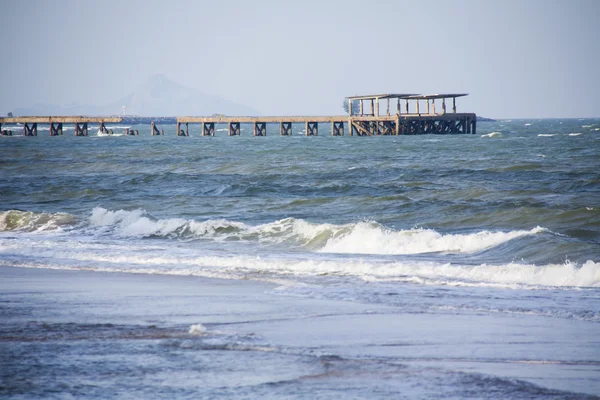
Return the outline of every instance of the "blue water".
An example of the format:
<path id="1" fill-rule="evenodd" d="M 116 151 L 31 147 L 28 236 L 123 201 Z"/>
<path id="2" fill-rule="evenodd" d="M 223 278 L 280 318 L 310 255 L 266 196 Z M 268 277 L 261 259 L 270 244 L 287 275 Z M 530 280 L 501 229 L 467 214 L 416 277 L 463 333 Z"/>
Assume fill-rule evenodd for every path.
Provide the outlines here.
<path id="1" fill-rule="evenodd" d="M 200 130 L 190 130 L 192 137 L 175 137 L 175 126 L 164 126 L 165 136 L 150 137 L 149 126 L 139 125 L 140 136 L 124 136 L 125 125 L 109 126 L 117 135 L 76 137 L 67 129 L 62 137 L 48 137 L 42 129 L 36 137 L 0 137 L 0 266 L 186 276 L 275 283 L 271 294 L 277 298 L 330 300 L 365 306 L 389 307 L 400 315 L 477 315 L 482 318 L 517 318 L 526 325 L 540 318 L 567 330 L 576 323 L 586 331 L 600 333 L 600 119 L 507 120 L 479 124 L 477 135 L 362 137 L 331 137 L 322 126 L 318 137 L 304 137 L 300 126 L 295 126 L 293 137 L 278 137 L 278 126 L 268 127 L 267 137 L 252 137 L 249 127 L 243 127 L 241 137 L 227 137 L 226 125 L 217 126 L 217 137 L 199 137 Z M 443 374 L 445 384 L 425 392 L 397 389 L 410 397 L 437 397 L 449 387 L 461 389 L 455 397 L 486 398 L 492 385 L 498 398 L 565 398 L 583 393 L 600 395 L 600 352 L 594 341 L 584 353 L 541 360 L 536 352 L 513 361 L 578 366 L 584 370 L 577 385 L 553 385 L 554 376 L 549 373 L 531 381 L 501 377 L 497 369 L 485 372 L 486 385 Z M 282 396 L 282 391 L 261 389 L 229 393 L 251 397 Z M 17 384 L 9 384 L 10 373 L 3 384 L 8 393 L 29 393 Z M 16 321 L 1 333 L 12 338 L 23 322 Z M 416 386 L 428 380 L 427 372 L 413 376 Z M 296 395 L 303 398 L 320 393 L 320 386 Z M 503 356 L 493 355 L 486 364 L 505 361 Z M 361 397 L 365 393 L 357 389 L 345 395 Z M 498 353 L 510 353 L 511 347 L 505 343 Z M 545 346 L 539 342 L 532 345 L 543 353 Z M 356 359 L 375 355 L 364 350 Z M 412 367 L 426 359 L 414 356 Z M 338 384 L 326 381 L 327 391 Z M 305 365 L 305 359 L 288 362 Z M 230 379 L 243 380 L 241 372 Z M 103 397 L 101 390 L 89 397 Z M 45 394 L 31 391 L 32 398 Z M 381 398 L 397 393 L 391 389 Z M 42 369 L 41 377 L 53 369 Z M 166 386 L 165 397 L 173 395 Z"/>

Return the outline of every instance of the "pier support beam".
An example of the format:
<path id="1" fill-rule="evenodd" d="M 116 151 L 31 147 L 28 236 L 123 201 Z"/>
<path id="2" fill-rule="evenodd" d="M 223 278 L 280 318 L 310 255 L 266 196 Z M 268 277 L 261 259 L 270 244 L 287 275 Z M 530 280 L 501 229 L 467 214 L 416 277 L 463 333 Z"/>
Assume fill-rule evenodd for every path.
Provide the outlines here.
<path id="1" fill-rule="evenodd" d="M 280 136 L 291 136 L 292 134 L 292 123 L 290 122 L 281 122 L 280 125 Z"/>
<path id="2" fill-rule="evenodd" d="M 0 135 L 5 136 L 12 136 L 12 130 L 5 130 L 7 129 L 2 130 L 2 124 L 0 124 Z"/>
<path id="3" fill-rule="evenodd" d="M 231 136 L 240 136 L 241 132 L 241 127 L 240 129 L 241 124 L 238 122 L 229 122 L 228 125 L 228 135 Z"/>
<path id="4" fill-rule="evenodd" d="M 185 131 L 182 129 L 181 128 L 181 123 L 177 122 L 176 127 L 176 135 L 179 136 L 189 136 L 189 128 L 188 123 L 185 123 L 186 128 Z"/>
<path id="5" fill-rule="evenodd" d="M 213 122 L 206 122 L 202 124 L 203 129 L 203 133 L 202 136 L 214 136 L 215 134 L 215 123 Z"/>
<path id="6" fill-rule="evenodd" d="M 394 135 L 396 130 L 395 123 L 396 122 L 388 121 L 381 121 L 377 123 L 378 127 L 377 128 L 377 134 L 384 135 Z"/>
<path id="7" fill-rule="evenodd" d="M 254 136 L 266 136 L 266 123 L 262 122 L 254 122 Z"/>
<path id="8" fill-rule="evenodd" d="M 307 121 L 306 124 L 306 136 L 317 136 L 318 134 L 318 123 L 316 122 L 311 122 Z"/>
<path id="9" fill-rule="evenodd" d="M 50 126 L 50 136 L 58 136 L 63 135 L 63 124 L 61 123 L 51 123 Z"/>
<path id="10" fill-rule="evenodd" d="M 30 127 L 28 123 L 25 123 L 23 127 L 24 136 L 37 136 L 37 123 L 32 123 Z"/>
<path id="11" fill-rule="evenodd" d="M 81 123 L 81 124 L 76 122 L 75 125 L 75 129 L 74 136 L 88 136 L 88 126 L 87 122 Z"/>
<path id="12" fill-rule="evenodd" d="M 151 123 L 151 135 L 154 136 L 164 135 L 164 130 L 159 130 L 157 127 L 157 126 L 153 120 Z"/>
<path id="13" fill-rule="evenodd" d="M 337 122 L 332 122 L 331 124 L 332 132 L 332 136 L 344 136 L 344 123 L 341 121 Z"/>
<path id="14" fill-rule="evenodd" d="M 106 127 L 104 123 L 105 122 L 100 122 L 99 129 L 100 133 L 111 134 L 113 134 L 112 130 L 109 131 Z M 62 132 L 61 133 L 62 135 Z"/>
<path id="15" fill-rule="evenodd" d="M 372 136 L 373 134 L 371 130 L 372 129 L 371 124 L 369 121 L 353 121 L 352 124 L 352 128 L 353 132 L 356 132 L 357 136 Z"/>

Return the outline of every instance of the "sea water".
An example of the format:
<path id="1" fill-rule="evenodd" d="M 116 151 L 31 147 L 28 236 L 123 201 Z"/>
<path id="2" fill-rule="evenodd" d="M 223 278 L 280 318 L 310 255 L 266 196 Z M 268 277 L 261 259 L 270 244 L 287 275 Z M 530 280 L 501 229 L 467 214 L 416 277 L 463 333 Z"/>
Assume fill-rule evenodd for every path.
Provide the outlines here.
<path id="1" fill-rule="evenodd" d="M 161 370 L 154 359 L 173 344 L 201 357 L 211 357 L 210 349 L 224 350 L 209 386 L 175 389 L 172 382 L 185 379 L 194 366 L 175 365 L 160 371 L 166 378 L 162 396 L 331 397 L 412 397 L 569 398 L 600 393 L 600 119 L 550 119 L 546 120 L 507 120 L 479 123 L 477 135 L 432 135 L 376 137 L 333 137 L 322 127 L 318 137 L 304 137 L 302 127 L 295 125 L 292 137 L 280 137 L 276 126 L 268 128 L 267 137 L 253 137 L 245 126 L 240 137 L 227 137 L 226 125 L 216 127 L 216 137 L 203 137 L 191 126 L 191 137 L 175 137 L 175 126 L 164 126 L 165 136 L 150 137 L 149 126 L 106 126 L 116 134 L 74 138 L 68 129 L 62 137 L 48 137 L 40 130 L 38 137 L 0 137 L 0 267 L 153 275 L 212 278 L 268 284 L 263 293 L 274 302 L 330 301 L 354 309 L 341 323 L 321 321 L 316 339 L 306 343 L 303 324 L 221 335 L 222 325 L 206 326 L 200 321 L 165 322 L 159 346 L 147 341 L 123 346 L 121 352 L 134 355 L 143 346 L 150 347 L 147 363 Z M 43 317 L 10 320 L 9 294 L 3 293 L 5 326 L 0 337 L 4 354 L 16 357 L 4 362 L 3 386 L 6 394 L 36 397 L 46 395 L 15 382 L 18 369 L 39 365 L 26 359 L 37 351 L 25 347 L 34 329 L 49 347 L 47 357 L 62 351 L 81 352 L 75 340 L 57 340 L 47 329 L 80 339 L 89 335 L 97 347 L 104 343 L 97 333 L 121 329 L 109 324 L 87 325 L 74 313 L 70 326 L 44 327 Z M 281 388 L 257 371 L 262 368 L 280 371 L 288 367 L 285 382 L 322 373 L 323 365 L 336 365 L 337 378 L 316 378 L 307 386 Z M 497 349 L 474 357 L 475 347 L 462 352 L 450 343 L 468 335 L 485 340 L 497 335 Z M 391 314 L 414 326 L 406 343 L 390 342 L 387 335 L 398 327 L 386 315 Z M 76 392 L 54 388 L 52 393 L 98 397 L 121 394 L 116 388 L 136 390 L 129 384 L 115 383 L 106 391 Z M 38 371 L 41 380 L 62 369 L 81 368 L 67 356 Z M 501 330 L 513 321 L 528 339 L 526 346 Z M 255 365 L 254 373 L 239 369 L 240 362 Z M 140 136 L 123 136 L 127 127 L 139 130 Z M 232 315 L 226 307 L 214 312 L 224 319 Z M 284 319 L 296 315 L 287 309 L 276 316 Z M 66 387 L 84 378 L 75 373 Z M 477 324 L 460 325 L 469 318 L 477 318 Z M 419 329 L 425 320 L 434 330 Z M 410 347 L 422 339 L 428 346 Z M 568 351 L 555 350 L 564 342 Z M 436 323 L 445 333 L 435 333 Z"/>

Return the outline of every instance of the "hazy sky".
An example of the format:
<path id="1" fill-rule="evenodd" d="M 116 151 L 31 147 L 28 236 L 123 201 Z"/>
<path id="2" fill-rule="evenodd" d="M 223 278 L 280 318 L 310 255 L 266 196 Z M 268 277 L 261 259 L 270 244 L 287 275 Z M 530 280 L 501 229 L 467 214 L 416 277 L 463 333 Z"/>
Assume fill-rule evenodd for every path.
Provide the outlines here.
<path id="1" fill-rule="evenodd" d="M 347 95 L 398 92 L 428 93 L 469 92 L 470 96 L 457 102 L 460 110 L 497 118 L 600 116 L 600 0 L 555 1 L 551 0 L 362 1 L 349 0 L 253 1 L 66 1 L 0 0 L 0 114 L 39 102 L 55 104 L 105 104 L 125 96 L 150 75 L 161 73 L 178 83 L 254 107 L 264 115 L 291 114 L 340 114 L 342 100 Z"/>

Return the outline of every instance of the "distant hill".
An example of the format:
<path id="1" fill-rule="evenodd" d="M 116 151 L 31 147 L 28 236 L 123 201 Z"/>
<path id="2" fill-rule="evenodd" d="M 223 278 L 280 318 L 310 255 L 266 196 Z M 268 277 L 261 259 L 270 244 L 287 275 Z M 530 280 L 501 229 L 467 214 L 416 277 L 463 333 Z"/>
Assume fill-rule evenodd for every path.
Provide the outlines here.
<path id="1" fill-rule="evenodd" d="M 154 75 L 141 84 L 130 94 L 120 99 L 106 105 L 82 105 L 76 104 L 68 106 L 61 106 L 35 103 L 32 107 L 15 109 L 13 113 L 16 116 L 45 115 L 116 115 L 121 114 L 121 106 L 126 105 L 126 115 L 151 116 L 200 116 L 218 114 L 247 116 L 260 115 L 257 110 L 245 105 L 238 104 L 218 96 L 206 94 L 198 90 L 186 87 L 170 80 L 163 75 Z"/>

